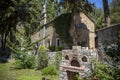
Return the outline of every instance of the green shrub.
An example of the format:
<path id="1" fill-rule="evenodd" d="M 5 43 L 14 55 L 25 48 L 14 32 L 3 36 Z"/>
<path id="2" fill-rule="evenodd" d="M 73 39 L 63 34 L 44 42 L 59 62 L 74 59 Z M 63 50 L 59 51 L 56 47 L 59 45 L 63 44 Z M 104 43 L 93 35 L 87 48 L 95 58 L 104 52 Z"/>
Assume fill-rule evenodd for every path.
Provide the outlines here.
<path id="1" fill-rule="evenodd" d="M 15 64 L 14 62 L 15 68 L 20 69 L 30 69 L 35 67 L 35 56 L 34 55 L 22 54 L 22 56 L 21 54 L 19 58 L 17 58 L 19 57 L 15 58 Z"/>
<path id="2" fill-rule="evenodd" d="M 84 80 L 82 79 L 81 79 L 79 75 L 76 75 L 74 78 L 74 80 Z"/>
<path id="3" fill-rule="evenodd" d="M 48 62 L 48 56 L 47 49 L 44 47 L 40 47 L 38 53 L 37 59 L 37 63 L 36 66 L 38 70 L 41 69 L 45 68 L 46 66 L 47 68 Z"/>
<path id="4" fill-rule="evenodd" d="M 58 46 L 57 48 L 56 46 L 56 51 L 62 51 L 63 47 L 62 46 Z"/>
<path id="5" fill-rule="evenodd" d="M 57 68 L 56 70 L 55 66 L 49 66 L 43 69 L 42 70 L 42 75 L 48 75 L 52 76 L 53 75 L 57 75 Z"/>
<path id="6" fill-rule="evenodd" d="M 90 77 L 91 79 L 90 80 L 96 79 L 101 80 L 117 80 L 115 79 L 114 79 L 113 75 L 114 71 L 113 67 L 110 66 L 101 62 L 97 62 L 95 61 L 93 62 L 94 68 L 92 72 L 92 75 Z"/>
<path id="7" fill-rule="evenodd" d="M 59 69 L 59 65 L 62 58 L 62 54 L 59 50 L 58 52 L 56 52 L 55 65 L 57 69 Z"/>
<path id="8" fill-rule="evenodd" d="M 50 46 L 47 48 L 51 51 L 55 51 L 55 46 Z"/>

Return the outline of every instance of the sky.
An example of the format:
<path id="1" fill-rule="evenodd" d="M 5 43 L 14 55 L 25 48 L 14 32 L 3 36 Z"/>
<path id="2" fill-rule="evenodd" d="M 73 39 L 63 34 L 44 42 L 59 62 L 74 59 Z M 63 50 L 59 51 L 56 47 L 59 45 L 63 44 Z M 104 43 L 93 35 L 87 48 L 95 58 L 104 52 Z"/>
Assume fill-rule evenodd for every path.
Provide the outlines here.
<path id="1" fill-rule="evenodd" d="M 96 6 L 96 7 L 104 9 L 103 8 L 103 2 L 102 1 L 104 0 L 87 0 L 90 1 L 92 4 L 93 2 Z M 109 4 L 112 0 L 108 0 Z M 62 1 L 64 0 L 58 0 L 58 2 Z"/>
<path id="2" fill-rule="evenodd" d="M 95 4 L 97 6 L 95 7 L 102 8 L 103 8 L 103 2 L 102 1 L 104 0 L 89 0 L 90 2 Z M 108 3 L 112 2 L 112 0 L 108 0 Z"/>

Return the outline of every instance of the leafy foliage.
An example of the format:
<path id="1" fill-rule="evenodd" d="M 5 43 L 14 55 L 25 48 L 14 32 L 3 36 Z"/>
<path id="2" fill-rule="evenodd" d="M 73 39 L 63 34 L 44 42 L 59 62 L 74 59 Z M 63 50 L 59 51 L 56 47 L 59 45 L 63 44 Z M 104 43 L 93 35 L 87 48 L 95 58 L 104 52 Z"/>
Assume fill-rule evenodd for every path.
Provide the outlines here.
<path id="1" fill-rule="evenodd" d="M 71 37 L 69 33 L 70 26 L 71 24 L 70 25 L 71 19 L 71 14 L 69 13 L 65 13 L 67 14 L 63 14 L 59 16 L 56 18 L 55 19 L 53 23 L 54 25 L 53 26 L 55 29 L 57 34 L 58 32 L 60 39 L 64 42 L 71 43 L 72 45 Z"/>
<path id="2" fill-rule="evenodd" d="M 48 54 L 45 47 L 41 46 L 38 53 L 37 60 L 37 66 L 36 66 L 38 70 L 41 69 L 45 68 L 46 66 L 47 68 L 48 62 Z"/>
<path id="3" fill-rule="evenodd" d="M 42 70 L 42 75 L 52 75 L 50 76 L 54 75 L 57 75 L 57 68 L 56 70 L 55 66 L 49 66 L 43 69 Z"/>
<path id="4" fill-rule="evenodd" d="M 92 11 L 92 5 L 87 1 L 89 0 L 74 0 L 76 1 L 70 0 L 64 0 L 63 5 L 64 8 L 66 8 L 67 12 L 70 12 L 74 13 L 82 11 L 85 11 L 86 13 Z"/>
<path id="5" fill-rule="evenodd" d="M 120 0 L 112 0 L 110 7 L 110 13 L 111 19 L 111 23 L 114 24 L 120 23 Z"/>
<path id="6" fill-rule="evenodd" d="M 91 80 L 95 79 L 100 80 L 119 80 L 120 78 L 120 74 L 119 76 L 120 70 L 109 65 L 105 64 L 101 62 L 98 62 L 94 61 L 92 62 L 94 67 L 93 68 L 92 75 L 88 78 Z"/>
<path id="7" fill-rule="evenodd" d="M 120 1 L 116 0 L 112 0 L 111 4 L 110 2 L 110 8 L 109 6 L 110 12 L 111 25 L 112 24 L 118 24 L 120 21 L 120 16 L 119 18 L 120 14 L 120 10 L 119 6 L 120 8 L 120 3 L 119 5 Z M 90 15 L 93 19 L 95 22 L 96 30 L 100 29 L 104 27 L 105 27 L 104 13 L 104 11 L 103 10 L 96 7 L 94 7 L 94 9 L 92 13 L 90 13 Z"/>
<path id="8" fill-rule="evenodd" d="M 16 28 L 18 23 L 21 22 L 23 24 L 30 24 L 28 25 L 32 28 L 31 31 L 32 29 L 31 33 L 35 31 L 35 27 L 38 27 L 39 22 L 37 21 L 40 21 L 40 15 L 39 13 L 41 12 L 41 8 L 40 4 L 42 4 L 37 0 L 1 0 L 0 5 L 0 27 L 1 25 L 0 30 L 0 34 L 2 38 L 1 42 L 2 44 L 2 48 L 4 48 L 5 50 L 6 46 L 6 39 L 9 38 L 10 38 L 11 42 L 12 41 L 14 40 L 13 36 L 14 38 L 14 33 L 11 31 L 15 31 L 16 33 Z"/>
<path id="9" fill-rule="evenodd" d="M 62 51 L 63 47 L 62 46 L 58 46 L 57 48 L 56 46 L 56 51 Z"/>
<path id="10" fill-rule="evenodd" d="M 69 18 L 71 18 L 69 22 L 65 24 L 69 24 L 70 23 L 69 29 L 67 30 L 72 31 L 72 34 L 70 34 L 72 38 L 72 39 L 71 41 L 68 37 L 68 40 L 70 40 L 69 44 L 70 42 L 70 45 L 67 46 L 71 47 L 71 45 L 70 41 L 71 42 L 73 42 L 73 45 L 77 45 L 77 35 L 76 37 L 77 34 L 76 33 L 77 29 L 76 31 L 76 26 L 75 17 L 74 19 L 75 15 L 79 14 L 79 12 L 84 12 L 89 13 L 87 12 L 92 12 L 92 5 L 87 1 L 89 0 L 64 0 L 62 6 L 63 4 L 63 8 L 65 8 L 67 12 L 67 13 L 71 13 L 71 17 Z"/>
<path id="11" fill-rule="evenodd" d="M 16 41 L 14 43 L 12 42 L 8 39 L 7 43 L 9 44 L 7 44 L 12 51 L 14 53 L 19 55 L 22 54 L 26 53 L 32 50 L 32 48 L 34 44 L 31 43 L 31 39 L 29 35 L 26 34 L 26 31 L 24 27 L 19 27 L 17 30 L 16 34 L 15 32 L 15 37 Z"/>
<path id="12" fill-rule="evenodd" d="M 95 30 L 97 30 L 103 28 L 105 26 L 104 21 L 104 14 L 102 9 L 95 7 L 94 6 L 94 11 L 90 13 L 89 14 L 94 21 L 95 23 Z"/>
<path id="13" fill-rule="evenodd" d="M 58 70 L 59 68 L 59 66 L 62 59 L 62 53 L 58 51 L 59 52 L 56 52 L 55 65 Z"/>
<path id="14" fill-rule="evenodd" d="M 57 0 L 48 0 L 46 6 L 47 19 L 47 22 L 49 22 L 55 19 L 57 16 L 59 4 L 58 4 Z"/>
<path id="15" fill-rule="evenodd" d="M 51 51 L 55 51 L 55 46 L 50 46 L 47 48 Z"/>
<path id="16" fill-rule="evenodd" d="M 10 49 L 11 49 L 13 54 L 12 54 L 15 59 L 15 63 L 13 64 L 15 64 L 15 68 L 24 69 L 22 68 L 26 69 L 24 68 L 30 68 L 28 69 L 33 68 L 34 68 L 35 64 L 35 55 L 29 54 L 28 54 L 32 49 L 33 46 L 31 42 L 30 36 L 26 36 L 26 32 L 24 27 L 20 28 L 20 27 L 16 30 L 19 31 L 15 33 L 15 36 L 16 42 L 12 43 L 9 39 L 8 41 L 8 45 Z"/>
<path id="17" fill-rule="evenodd" d="M 95 78 L 102 80 L 102 79 L 109 80 L 113 80 L 112 76 L 110 75 L 112 72 L 111 68 L 109 66 L 99 62 L 93 62 L 94 65 L 93 74 L 92 74 L 94 79 Z"/>
<path id="18" fill-rule="evenodd" d="M 18 57 L 16 54 L 15 57 L 16 55 L 15 60 L 16 60 L 14 64 L 16 69 L 31 69 L 35 67 L 35 56 L 33 55 L 23 54 Z"/>
<path id="19" fill-rule="evenodd" d="M 9 44 L 7 44 L 11 50 L 12 53 L 14 58 L 15 58 L 16 62 L 15 60 L 15 67 L 18 68 L 34 68 L 35 66 L 35 56 L 36 55 L 32 54 L 32 52 L 34 45 L 40 42 L 40 40 L 37 41 L 33 43 L 31 41 L 31 37 L 30 36 L 26 31 L 25 27 L 20 27 L 20 25 L 17 29 L 17 33 L 16 31 L 15 36 L 16 41 L 14 43 L 9 40 L 6 42 Z"/>

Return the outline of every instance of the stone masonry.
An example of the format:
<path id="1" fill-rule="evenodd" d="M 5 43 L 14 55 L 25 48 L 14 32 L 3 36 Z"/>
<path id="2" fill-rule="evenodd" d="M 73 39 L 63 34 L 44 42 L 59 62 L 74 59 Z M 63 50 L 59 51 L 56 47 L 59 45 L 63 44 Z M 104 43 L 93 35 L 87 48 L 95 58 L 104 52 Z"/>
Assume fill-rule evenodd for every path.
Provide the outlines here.
<path id="1" fill-rule="evenodd" d="M 92 68 L 91 60 L 96 59 L 97 59 L 98 55 L 97 56 L 97 52 L 96 50 L 88 49 L 88 47 L 74 46 L 73 45 L 72 50 L 63 50 L 62 53 L 62 60 L 60 66 L 60 80 L 74 80 L 74 77 L 77 75 L 81 77 L 82 78 L 83 78 L 90 75 Z"/>

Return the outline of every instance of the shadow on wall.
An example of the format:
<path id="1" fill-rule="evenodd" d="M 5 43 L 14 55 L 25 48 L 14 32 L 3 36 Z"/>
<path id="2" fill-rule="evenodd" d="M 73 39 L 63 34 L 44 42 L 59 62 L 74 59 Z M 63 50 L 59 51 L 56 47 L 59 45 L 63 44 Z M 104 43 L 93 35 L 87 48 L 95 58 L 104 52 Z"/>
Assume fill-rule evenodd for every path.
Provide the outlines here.
<path id="1" fill-rule="evenodd" d="M 89 30 L 86 24 L 81 21 L 82 18 L 80 16 L 78 12 L 76 15 L 75 13 L 74 20 L 76 22 L 73 22 L 73 27 L 71 27 L 70 32 L 71 35 L 73 39 L 73 43 L 83 47 L 89 47 Z"/>
<path id="2" fill-rule="evenodd" d="M 86 24 L 80 22 L 77 26 L 76 24 L 77 30 L 76 34 L 77 32 L 77 45 L 79 45 L 83 47 L 89 47 L 89 30 L 86 25 Z"/>

